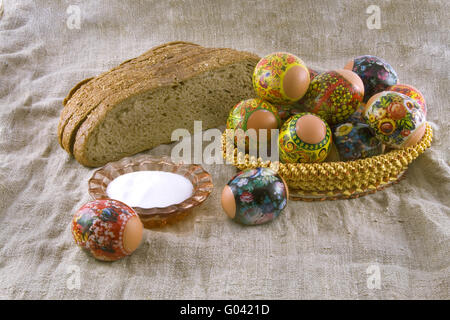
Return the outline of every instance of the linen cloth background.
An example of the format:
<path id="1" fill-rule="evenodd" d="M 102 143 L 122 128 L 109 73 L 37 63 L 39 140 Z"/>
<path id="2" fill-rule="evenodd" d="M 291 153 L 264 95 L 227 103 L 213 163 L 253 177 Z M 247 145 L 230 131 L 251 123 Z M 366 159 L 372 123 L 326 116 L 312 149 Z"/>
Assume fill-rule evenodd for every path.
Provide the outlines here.
<path id="1" fill-rule="evenodd" d="M 393 1 L 382 0 L 360 1 L 92 1 L 21 1 L 3 0 L 4 11 L 0 24 L 0 297 L 17 299 L 128 298 L 146 299 L 187 298 L 263 298 L 286 299 L 347 298 L 370 299 L 377 298 L 448 299 L 450 274 L 449 240 L 450 234 L 449 110 L 448 106 L 450 5 L 448 1 Z M 176 225 L 157 230 L 145 230 L 142 246 L 131 256 L 113 263 L 102 263 L 87 255 L 74 244 L 69 226 L 73 213 L 90 198 L 87 192 L 87 182 L 94 170 L 81 166 L 58 146 L 56 132 L 63 99 L 72 87 L 82 79 L 96 75 L 159 44 L 175 40 L 190 41 L 213 47 L 230 47 L 263 55 L 280 49 L 297 54 L 310 66 L 325 69 L 341 68 L 352 56 L 370 53 L 384 58 L 394 65 L 402 82 L 419 87 L 428 101 L 428 118 L 434 129 L 433 146 L 412 164 L 405 179 L 393 187 L 359 199 L 308 203 L 291 201 L 282 215 L 272 223 L 256 227 L 243 227 L 230 221 L 222 212 L 220 205 L 220 191 L 236 170 L 228 165 L 209 165 L 204 167 L 213 175 L 215 190 L 197 213 Z M 369 30 L 366 24 L 368 5 L 377 4 L 381 10 L 381 29 Z M 79 6 L 81 20 L 80 29 L 70 29 L 67 24 L 69 5 Z M 372 265 L 379 266 L 381 289 L 369 289 L 367 269 Z M 80 269 L 80 287 L 70 290 L 71 272 L 73 265 Z M 172 146 L 164 145 L 146 153 L 158 155 L 168 155 Z"/>

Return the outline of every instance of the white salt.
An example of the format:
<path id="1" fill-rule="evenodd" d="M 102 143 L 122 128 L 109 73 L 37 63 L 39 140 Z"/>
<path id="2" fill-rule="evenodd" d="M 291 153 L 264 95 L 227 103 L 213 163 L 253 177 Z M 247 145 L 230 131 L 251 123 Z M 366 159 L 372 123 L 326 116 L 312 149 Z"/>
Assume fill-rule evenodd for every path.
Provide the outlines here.
<path id="1" fill-rule="evenodd" d="M 152 208 L 157 207 L 161 208 L 180 203 L 189 198 L 193 192 L 193 185 L 188 179 L 181 175 L 162 171 L 137 171 L 119 176 L 109 183 L 107 187 L 107 194 L 110 198 L 121 201 L 131 207 Z"/>

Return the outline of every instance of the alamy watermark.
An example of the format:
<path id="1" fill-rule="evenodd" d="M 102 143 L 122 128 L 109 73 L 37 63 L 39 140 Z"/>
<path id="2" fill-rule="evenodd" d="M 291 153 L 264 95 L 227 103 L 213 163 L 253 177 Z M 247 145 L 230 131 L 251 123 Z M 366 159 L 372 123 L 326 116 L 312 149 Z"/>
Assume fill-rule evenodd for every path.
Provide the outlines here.
<path id="1" fill-rule="evenodd" d="M 259 129 L 258 132 L 254 129 L 249 129 L 245 131 L 241 129 L 234 130 L 226 129 L 226 138 L 228 142 L 223 151 L 222 136 L 222 132 L 218 129 L 210 129 L 203 132 L 202 121 L 194 121 L 194 130 L 193 135 L 186 129 L 179 128 L 174 130 L 171 135 L 171 142 L 180 141 L 172 148 L 171 155 L 172 161 L 177 162 L 201 164 L 222 164 L 226 161 L 227 164 L 231 164 L 230 159 L 234 157 L 236 147 L 237 149 L 236 159 L 238 163 L 244 163 L 246 153 L 251 158 L 267 160 L 274 162 L 279 160 L 279 152 L 278 145 L 279 129 L 271 129 L 269 134 L 267 129 Z M 227 160 L 223 159 L 224 151 Z M 208 144 L 204 147 L 203 145 L 204 141 Z"/>
<path id="2" fill-rule="evenodd" d="M 371 290 L 376 289 L 381 289 L 381 274 L 379 265 L 375 264 L 373 264 L 368 266 L 366 270 L 366 274 L 368 275 L 366 285 L 367 283 L 367 288 Z"/>
<path id="3" fill-rule="evenodd" d="M 66 11 L 67 14 L 69 15 L 66 22 L 67 27 L 72 30 L 73 29 L 80 29 L 81 27 L 81 10 L 79 6 L 77 5 L 69 5 Z"/>
<path id="4" fill-rule="evenodd" d="M 366 22 L 367 28 L 371 30 L 374 29 L 381 29 L 381 10 L 379 6 L 375 5 L 371 5 L 366 9 L 366 13 L 370 15 L 367 19 Z"/>
<path id="5" fill-rule="evenodd" d="M 81 271 L 80 267 L 77 265 L 68 265 L 66 269 L 66 273 L 68 274 L 68 277 L 66 281 L 66 285 L 67 289 L 72 290 L 79 290 L 81 287 L 81 281 L 80 277 Z"/>

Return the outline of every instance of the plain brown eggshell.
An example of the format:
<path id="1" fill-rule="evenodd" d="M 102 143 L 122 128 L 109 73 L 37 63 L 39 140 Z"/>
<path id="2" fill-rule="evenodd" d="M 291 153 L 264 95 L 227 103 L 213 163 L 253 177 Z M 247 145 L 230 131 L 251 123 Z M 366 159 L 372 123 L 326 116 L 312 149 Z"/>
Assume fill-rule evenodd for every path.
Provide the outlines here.
<path id="1" fill-rule="evenodd" d="M 286 199 L 289 199 L 289 188 L 287 184 L 287 183 L 283 177 L 279 176 L 283 183 L 285 187 L 286 193 Z"/>
<path id="2" fill-rule="evenodd" d="M 278 123 L 277 119 L 273 113 L 267 110 L 257 110 L 252 113 L 249 117 L 247 121 L 247 129 L 255 129 L 258 137 L 259 137 L 259 129 L 268 129 L 267 134 L 268 139 L 270 139 L 270 129 L 278 129 Z"/>
<path id="3" fill-rule="evenodd" d="M 354 60 L 351 60 L 349 61 L 345 64 L 344 69 L 349 70 L 351 70 L 352 72 L 354 64 Z"/>
<path id="4" fill-rule="evenodd" d="M 297 65 L 290 68 L 286 73 L 283 80 L 283 89 L 286 95 L 291 99 L 298 100 L 303 97 L 308 89 L 310 82 L 310 78 L 309 71 L 305 68 Z"/>
<path id="5" fill-rule="evenodd" d="M 322 119 L 314 115 L 306 114 L 298 119 L 296 125 L 296 132 L 298 137 L 303 141 L 309 144 L 316 144 L 320 142 L 325 138 L 326 134 L 326 126 Z"/>
<path id="6" fill-rule="evenodd" d="M 236 211 L 236 204 L 234 195 L 231 188 L 227 185 L 223 189 L 221 197 L 221 204 L 223 209 L 228 216 L 232 219 L 235 217 Z"/>
<path id="7" fill-rule="evenodd" d="M 140 244 L 142 239 L 143 229 L 143 225 L 141 221 L 138 216 L 134 216 L 128 220 L 124 229 L 123 234 L 123 246 L 126 251 L 131 254 L 133 252 L 138 248 Z"/>

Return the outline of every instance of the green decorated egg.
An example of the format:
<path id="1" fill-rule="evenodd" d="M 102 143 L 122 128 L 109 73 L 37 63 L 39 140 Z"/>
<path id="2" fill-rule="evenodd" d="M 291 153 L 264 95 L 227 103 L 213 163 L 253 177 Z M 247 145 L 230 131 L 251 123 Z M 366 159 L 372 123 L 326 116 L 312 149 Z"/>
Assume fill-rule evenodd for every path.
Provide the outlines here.
<path id="1" fill-rule="evenodd" d="M 316 115 L 311 113 L 300 113 L 289 118 L 283 125 L 280 131 L 279 138 L 279 153 L 280 159 L 283 163 L 314 162 L 320 162 L 324 161 L 330 151 L 330 147 L 332 136 L 330 128 L 326 122 Z"/>
<path id="2" fill-rule="evenodd" d="M 227 122 L 227 128 L 232 130 L 241 129 L 245 132 L 249 129 L 253 129 L 256 130 L 257 137 L 259 137 L 259 129 L 268 129 L 267 136 L 270 141 L 270 129 L 279 129 L 281 125 L 281 120 L 278 114 L 278 110 L 270 103 L 261 99 L 248 99 L 240 102 L 234 106 L 230 112 Z"/>

